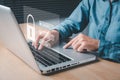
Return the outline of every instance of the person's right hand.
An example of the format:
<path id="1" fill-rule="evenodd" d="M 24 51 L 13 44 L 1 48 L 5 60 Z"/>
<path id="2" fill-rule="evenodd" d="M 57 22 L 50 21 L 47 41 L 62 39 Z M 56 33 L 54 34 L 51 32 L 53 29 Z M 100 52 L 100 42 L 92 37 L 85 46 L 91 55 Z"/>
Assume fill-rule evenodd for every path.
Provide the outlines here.
<path id="1" fill-rule="evenodd" d="M 43 31 L 39 33 L 35 41 L 34 43 L 33 41 L 33 45 L 36 49 L 41 50 L 46 44 L 50 44 L 48 45 L 46 45 L 50 47 L 54 45 L 59 42 L 59 32 L 56 30 L 46 30 L 48 31 Z M 41 42 L 39 46 L 38 46 L 40 39 L 41 41 Z"/>

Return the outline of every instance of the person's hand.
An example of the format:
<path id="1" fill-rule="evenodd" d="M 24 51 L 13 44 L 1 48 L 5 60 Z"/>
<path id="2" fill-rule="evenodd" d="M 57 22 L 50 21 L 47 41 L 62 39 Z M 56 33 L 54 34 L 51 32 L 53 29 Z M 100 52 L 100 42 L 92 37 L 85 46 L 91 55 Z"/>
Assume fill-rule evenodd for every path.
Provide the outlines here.
<path id="1" fill-rule="evenodd" d="M 74 38 L 66 44 L 63 48 L 67 48 L 71 46 L 73 49 L 79 52 L 83 52 L 87 50 L 88 51 L 93 51 L 98 49 L 98 47 L 99 41 L 95 39 L 89 37 L 83 34 L 80 34 Z"/>
<path id="2" fill-rule="evenodd" d="M 40 50 L 44 47 L 42 46 L 46 46 L 47 43 L 47 46 L 51 47 L 52 46 L 56 44 L 59 40 L 59 32 L 56 30 L 46 30 L 48 31 L 43 31 L 39 33 L 35 41 L 34 43 L 33 41 L 33 45 L 36 49 Z M 39 46 L 38 46 L 40 39 L 41 41 L 41 42 Z"/>

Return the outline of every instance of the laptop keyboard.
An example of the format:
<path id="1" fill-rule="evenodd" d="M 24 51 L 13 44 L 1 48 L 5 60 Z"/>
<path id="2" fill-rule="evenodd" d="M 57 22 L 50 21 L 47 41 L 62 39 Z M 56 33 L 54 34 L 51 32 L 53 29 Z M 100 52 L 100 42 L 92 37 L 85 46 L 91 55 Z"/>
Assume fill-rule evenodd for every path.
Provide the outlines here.
<path id="1" fill-rule="evenodd" d="M 61 63 L 72 60 L 63 55 L 49 48 L 45 47 L 41 50 L 40 51 L 36 49 L 32 46 L 32 42 L 29 42 L 28 44 L 31 50 L 33 55 L 34 55 L 36 61 L 40 62 L 42 64 L 46 67 L 51 66 L 56 64 Z"/>

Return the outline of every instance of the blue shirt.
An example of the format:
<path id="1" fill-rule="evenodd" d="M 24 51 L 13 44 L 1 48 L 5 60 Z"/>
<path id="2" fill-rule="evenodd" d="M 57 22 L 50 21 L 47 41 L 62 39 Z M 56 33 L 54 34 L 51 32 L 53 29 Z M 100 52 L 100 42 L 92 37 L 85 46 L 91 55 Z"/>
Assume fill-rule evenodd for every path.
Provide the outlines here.
<path id="1" fill-rule="evenodd" d="M 82 0 L 75 10 L 73 12 L 68 18 L 55 28 L 55 29 L 59 31 L 60 35 L 61 40 L 62 39 L 66 38 L 70 36 L 74 33 L 77 33 L 83 31 L 86 27 L 87 25 L 89 28 L 89 36 L 100 41 L 98 50 L 98 54 L 101 58 L 108 59 L 115 61 L 120 62 L 120 0 L 113 0 L 112 4 L 109 0 Z"/>

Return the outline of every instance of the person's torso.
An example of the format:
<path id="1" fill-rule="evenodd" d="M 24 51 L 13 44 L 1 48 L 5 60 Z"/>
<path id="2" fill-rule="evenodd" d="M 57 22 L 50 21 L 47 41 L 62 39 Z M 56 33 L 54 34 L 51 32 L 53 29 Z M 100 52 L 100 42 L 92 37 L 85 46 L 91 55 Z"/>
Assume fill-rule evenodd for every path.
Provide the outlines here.
<path id="1" fill-rule="evenodd" d="M 111 3 L 110 4 L 109 0 L 90 0 L 93 1 L 90 5 L 91 7 L 90 6 L 90 10 L 89 25 L 88 23 L 89 29 L 89 36 L 96 39 L 104 39 L 108 41 L 115 42 L 120 42 L 120 0 L 115 1 Z"/>

